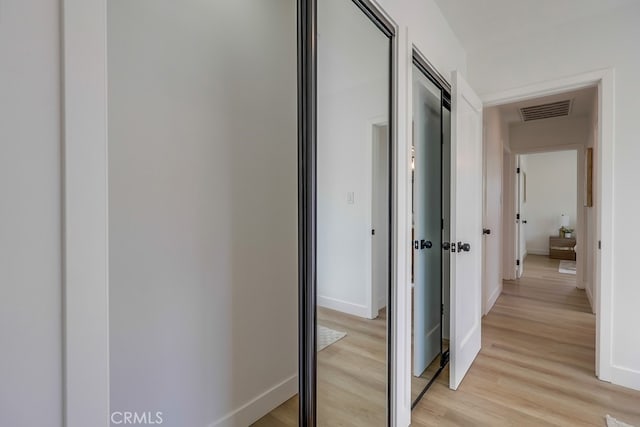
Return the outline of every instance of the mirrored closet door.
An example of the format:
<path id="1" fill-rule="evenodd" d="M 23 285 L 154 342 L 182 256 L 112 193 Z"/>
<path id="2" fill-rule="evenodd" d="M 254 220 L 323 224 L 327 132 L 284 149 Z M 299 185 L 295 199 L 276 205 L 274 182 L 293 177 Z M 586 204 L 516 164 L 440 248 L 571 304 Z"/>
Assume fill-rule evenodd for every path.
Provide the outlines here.
<path id="1" fill-rule="evenodd" d="M 413 75 L 412 178 L 413 244 L 412 276 L 413 280 L 412 300 L 413 306 L 412 341 L 412 402 L 417 403 L 434 381 L 446 370 L 448 359 L 449 305 L 449 260 L 451 245 L 449 241 L 450 119 L 450 98 L 444 81 L 437 78 L 432 68 L 416 52 L 414 56 Z"/>
<path id="2" fill-rule="evenodd" d="M 387 426 L 389 419 L 389 320 L 390 315 L 391 171 L 392 152 L 391 89 L 392 29 L 369 2 L 345 0 L 325 0 L 317 2 L 317 148 L 316 178 L 317 182 L 316 215 L 317 233 L 316 258 L 317 284 L 314 310 L 316 315 L 316 426 L 353 425 L 354 419 L 366 426 Z"/>

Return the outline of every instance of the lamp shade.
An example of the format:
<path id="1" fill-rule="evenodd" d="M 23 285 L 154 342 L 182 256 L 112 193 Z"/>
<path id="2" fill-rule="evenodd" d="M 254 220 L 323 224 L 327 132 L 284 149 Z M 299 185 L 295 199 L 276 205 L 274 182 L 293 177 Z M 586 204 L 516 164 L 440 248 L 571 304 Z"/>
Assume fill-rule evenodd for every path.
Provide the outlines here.
<path id="1" fill-rule="evenodd" d="M 570 223 L 570 218 L 568 215 L 562 214 L 560 217 L 560 227 L 569 227 Z"/>

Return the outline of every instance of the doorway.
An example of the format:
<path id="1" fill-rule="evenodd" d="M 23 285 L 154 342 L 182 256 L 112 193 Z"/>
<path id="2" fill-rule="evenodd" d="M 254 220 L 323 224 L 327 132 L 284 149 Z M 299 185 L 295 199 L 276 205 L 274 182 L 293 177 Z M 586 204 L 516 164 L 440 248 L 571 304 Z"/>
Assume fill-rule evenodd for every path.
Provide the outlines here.
<path id="1" fill-rule="evenodd" d="M 517 237 L 518 241 L 516 267 L 518 280 L 522 277 L 531 257 L 547 258 L 549 266 L 554 266 L 560 273 L 569 275 L 578 288 L 585 289 L 584 282 L 592 281 L 591 277 L 581 276 L 580 284 L 576 279 L 577 271 L 583 271 L 586 253 L 578 253 L 578 242 L 582 243 L 589 233 L 584 223 L 585 213 L 582 209 L 583 201 L 578 192 L 584 185 L 584 179 L 579 172 L 579 161 L 578 150 L 561 150 L 517 155 L 518 209 L 516 219 Z"/>
<path id="2" fill-rule="evenodd" d="M 388 299 L 389 255 L 389 159 L 389 131 L 386 122 L 371 125 L 372 140 L 371 153 L 372 165 L 371 184 L 371 297 L 369 302 L 371 319 L 378 317 L 381 310 L 387 306 Z"/>
<path id="3" fill-rule="evenodd" d="M 451 104 L 449 87 L 433 77 L 433 73 L 416 53 L 414 58 L 413 75 L 412 166 L 412 233 L 413 237 L 412 272 L 412 408 L 416 405 L 439 376 L 448 374 L 449 344 L 450 247 L 450 150 Z"/>
<path id="4" fill-rule="evenodd" d="M 547 82 L 487 96 L 485 100 L 485 107 L 501 109 L 511 104 L 529 102 L 534 107 L 542 97 L 551 102 L 551 97 L 564 97 L 568 94 L 585 89 L 593 91 L 592 115 L 582 140 L 574 143 L 565 138 L 564 142 L 555 144 L 557 150 L 577 149 L 579 174 L 587 174 L 587 158 L 591 158 L 591 194 L 587 196 L 585 187 L 580 189 L 579 196 L 592 202 L 578 207 L 577 217 L 587 211 L 584 221 L 587 225 L 582 233 L 579 229 L 576 249 L 578 258 L 582 254 L 587 261 L 582 268 L 578 267 L 576 277 L 578 286 L 584 285 L 596 318 L 596 344 L 595 373 L 601 380 L 610 381 L 613 369 L 610 358 L 611 338 L 609 326 L 611 321 L 611 293 L 612 229 L 611 203 L 612 191 L 612 157 L 613 76 L 610 69 L 584 74 L 561 80 Z M 514 129 L 509 129 L 510 147 L 504 153 L 504 165 L 511 168 L 505 175 L 503 196 L 505 218 L 504 222 L 505 242 L 502 258 L 504 279 L 516 279 L 516 231 L 506 225 L 509 221 L 515 226 L 517 210 L 517 187 L 516 175 L 513 171 L 517 168 L 516 155 L 549 150 L 545 146 L 553 136 L 538 131 L 537 147 L 526 152 L 520 143 L 513 144 Z M 514 248 L 510 251 L 506 233 L 510 233 Z"/>

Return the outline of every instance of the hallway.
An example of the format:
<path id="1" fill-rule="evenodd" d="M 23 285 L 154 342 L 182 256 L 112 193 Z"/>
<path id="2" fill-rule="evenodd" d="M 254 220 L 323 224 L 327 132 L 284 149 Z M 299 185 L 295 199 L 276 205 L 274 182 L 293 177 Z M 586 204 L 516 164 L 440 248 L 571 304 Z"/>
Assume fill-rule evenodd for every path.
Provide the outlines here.
<path id="1" fill-rule="evenodd" d="M 568 426 L 605 426 L 605 414 L 634 425 L 640 425 L 640 392 L 599 381 L 594 375 L 595 357 L 595 319 L 584 291 L 575 287 L 575 276 L 558 273 L 558 260 L 531 255 L 526 258 L 524 276 L 516 281 L 504 281 L 503 292 L 490 313 L 483 320 L 482 350 L 458 390 L 454 392 L 447 388 L 448 376 L 445 371 L 413 411 L 412 426 L 503 426 L 545 425 Z"/>

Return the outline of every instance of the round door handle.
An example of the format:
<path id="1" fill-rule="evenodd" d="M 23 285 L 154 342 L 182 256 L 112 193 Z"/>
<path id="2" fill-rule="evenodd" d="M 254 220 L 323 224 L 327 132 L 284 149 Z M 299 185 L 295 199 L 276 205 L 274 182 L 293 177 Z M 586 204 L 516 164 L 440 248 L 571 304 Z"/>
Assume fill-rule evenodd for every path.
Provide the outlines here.
<path id="1" fill-rule="evenodd" d="M 442 245 L 442 249 L 446 251 L 450 250 L 451 246 L 452 245 L 448 242 L 443 242 Z"/>
<path id="2" fill-rule="evenodd" d="M 489 235 L 491 234 L 491 230 L 489 229 L 485 229 L 487 228 L 483 229 L 483 234 L 485 235 Z"/>
<path id="3" fill-rule="evenodd" d="M 521 221 L 525 224 L 527 224 L 527 220 L 525 220 Z"/>
<path id="4" fill-rule="evenodd" d="M 420 249 L 424 249 L 424 248 L 428 249 L 432 248 L 432 242 L 424 239 L 421 239 L 420 244 Z"/>
<path id="5" fill-rule="evenodd" d="M 469 243 L 467 243 L 457 242 L 458 252 L 462 252 L 462 251 L 466 252 L 470 252 L 470 250 L 471 248 Z"/>

